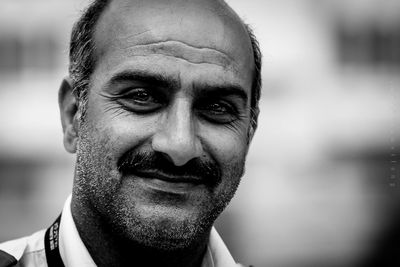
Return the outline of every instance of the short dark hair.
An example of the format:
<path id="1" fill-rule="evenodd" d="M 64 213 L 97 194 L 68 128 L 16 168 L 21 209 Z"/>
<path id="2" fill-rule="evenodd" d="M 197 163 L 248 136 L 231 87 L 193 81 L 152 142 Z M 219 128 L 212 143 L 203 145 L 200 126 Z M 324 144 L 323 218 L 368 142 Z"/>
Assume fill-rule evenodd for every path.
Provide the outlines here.
<path id="1" fill-rule="evenodd" d="M 94 70 L 96 64 L 94 36 L 95 28 L 99 18 L 110 1 L 111 0 L 94 0 L 86 9 L 81 16 L 78 21 L 74 24 L 71 35 L 69 55 L 69 75 L 72 81 L 73 92 L 78 101 L 78 105 L 80 116 L 83 120 L 87 104 L 87 97 L 90 79 L 90 77 Z"/>
<path id="2" fill-rule="evenodd" d="M 95 28 L 99 18 L 111 0 L 94 0 L 85 10 L 78 21 L 74 25 L 71 35 L 69 57 L 70 62 L 69 69 L 69 74 L 72 81 L 73 91 L 79 102 L 79 110 L 81 118 L 84 118 L 86 107 L 90 77 L 94 70 L 96 64 L 94 36 Z M 254 130 L 257 126 L 257 119 L 259 110 L 258 103 L 260 98 L 262 81 L 261 80 L 261 65 L 262 67 L 261 57 L 262 57 L 258 41 L 249 25 L 245 24 L 245 26 L 250 38 L 252 46 L 255 66 L 255 70 L 253 76 L 251 98 L 251 123 Z"/>

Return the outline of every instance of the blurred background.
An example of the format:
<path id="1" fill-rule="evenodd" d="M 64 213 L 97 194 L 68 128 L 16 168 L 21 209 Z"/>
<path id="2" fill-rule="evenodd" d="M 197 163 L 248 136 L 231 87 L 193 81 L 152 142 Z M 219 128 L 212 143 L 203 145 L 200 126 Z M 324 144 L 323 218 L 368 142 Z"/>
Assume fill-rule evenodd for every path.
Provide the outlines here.
<path id="1" fill-rule="evenodd" d="M 240 188 L 232 203 L 215 224 L 236 259 L 244 263 L 262 267 L 295 267 L 400 266 L 400 4 L 399 0 L 296 0 L 227 0 L 230 5 L 253 27 L 260 42 L 263 54 L 263 89 L 259 127 L 248 156 L 247 171 Z M 75 157 L 64 151 L 57 101 L 57 91 L 62 78 L 67 75 L 69 34 L 73 23 L 88 1 L 77 0 L 0 0 L 0 242 L 26 235 L 48 226 L 57 216 L 71 190 Z"/>

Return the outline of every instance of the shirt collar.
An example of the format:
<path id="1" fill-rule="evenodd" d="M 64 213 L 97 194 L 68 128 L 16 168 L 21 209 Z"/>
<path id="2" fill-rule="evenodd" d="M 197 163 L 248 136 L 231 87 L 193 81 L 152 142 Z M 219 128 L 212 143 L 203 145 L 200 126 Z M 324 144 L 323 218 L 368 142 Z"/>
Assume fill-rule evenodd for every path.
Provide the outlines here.
<path id="1" fill-rule="evenodd" d="M 71 213 L 71 194 L 65 202 L 61 218 L 59 237 L 59 248 L 61 257 L 64 263 L 65 267 L 96 267 L 96 265 L 91 257 L 79 235 Z M 213 226 L 211 231 L 208 246 L 201 267 L 230 267 L 235 266 L 235 262 L 221 238 Z"/>
<path id="2" fill-rule="evenodd" d="M 237 266 L 234 260 L 226 246 L 214 227 L 213 227 L 210 234 L 209 241 L 207 249 L 205 256 L 203 260 L 202 267 L 228 267 Z"/>
<path id="3" fill-rule="evenodd" d="M 64 263 L 65 267 L 97 267 L 90 255 L 88 251 L 80 237 L 73 219 L 71 211 L 71 194 L 65 202 L 61 217 L 59 237 L 59 248 L 61 257 Z"/>

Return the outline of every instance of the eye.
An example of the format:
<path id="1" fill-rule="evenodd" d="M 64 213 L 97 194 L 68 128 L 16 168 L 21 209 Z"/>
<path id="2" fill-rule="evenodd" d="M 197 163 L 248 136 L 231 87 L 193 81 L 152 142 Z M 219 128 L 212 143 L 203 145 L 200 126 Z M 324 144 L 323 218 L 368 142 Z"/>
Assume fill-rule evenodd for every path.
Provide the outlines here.
<path id="1" fill-rule="evenodd" d="M 134 88 L 125 93 L 120 99 L 120 101 L 126 109 L 138 113 L 147 113 L 152 112 L 163 106 L 163 102 L 160 96 L 151 90 L 144 88 Z"/>
<path id="2" fill-rule="evenodd" d="M 128 98 L 131 99 L 136 102 L 141 104 L 145 104 L 149 102 L 155 102 L 155 98 L 154 100 L 151 95 L 144 89 L 140 88 L 134 90 L 127 95 Z"/>
<path id="3" fill-rule="evenodd" d="M 218 101 L 213 101 L 204 103 L 200 105 L 199 104 L 198 110 L 200 115 L 204 118 L 214 123 L 225 124 L 225 123 L 229 123 L 237 119 L 238 117 L 238 112 L 234 105 L 222 100 L 216 100 Z"/>
<path id="4" fill-rule="evenodd" d="M 231 112 L 231 108 L 226 105 L 227 104 L 219 103 L 212 103 L 207 107 L 209 111 L 214 113 L 217 114 L 222 114 L 220 115 L 226 114 L 230 112 Z"/>

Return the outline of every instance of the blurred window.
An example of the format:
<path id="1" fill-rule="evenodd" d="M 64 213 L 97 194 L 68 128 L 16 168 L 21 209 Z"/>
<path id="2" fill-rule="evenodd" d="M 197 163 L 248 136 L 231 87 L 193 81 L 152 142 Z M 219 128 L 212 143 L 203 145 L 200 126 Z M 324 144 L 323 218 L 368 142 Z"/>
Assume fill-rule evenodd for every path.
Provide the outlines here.
<path id="1" fill-rule="evenodd" d="M 56 36 L 53 36 L 50 32 L 42 34 L 36 34 L 32 36 L 22 36 L 17 34 L 5 33 L 0 33 L 1 36 L 0 41 L 0 74 L 10 75 L 11 74 L 17 74 L 25 70 L 37 72 L 43 72 L 48 73 L 56 71 L 58 66 L 58 58 L 60 57 L 61 51 L 56 40 Z"/>
<path id="2" fill-rule="evenodd" d="M 0 72 L 3 73 L 10 74 L 16 72 L 18 72 L 21 68 L 22 59 L 20 58 L 22 54 L 22 42 L 18 38 L 18 36 L 9 34 L 1 34 L 2 36 L 0 39 Z"/>
<path id="3" fill-rule="evenodd" d="M 369 25 L 364 28 L 354 28 L 347 25 L 339 24 L 336 33 L 336 39 L 338 43 L 338 50 L 340 62 L 347 65 L 382 66 L 399 69 L 400 67 L 400 23 L 391 27 L 377 27 L 380 25 Z"/>

